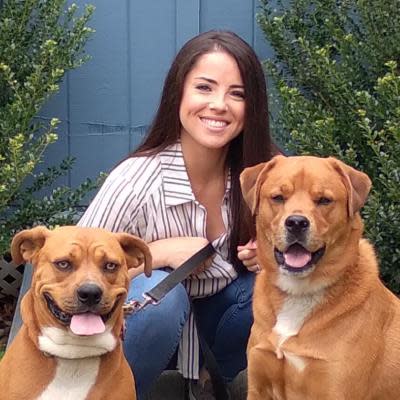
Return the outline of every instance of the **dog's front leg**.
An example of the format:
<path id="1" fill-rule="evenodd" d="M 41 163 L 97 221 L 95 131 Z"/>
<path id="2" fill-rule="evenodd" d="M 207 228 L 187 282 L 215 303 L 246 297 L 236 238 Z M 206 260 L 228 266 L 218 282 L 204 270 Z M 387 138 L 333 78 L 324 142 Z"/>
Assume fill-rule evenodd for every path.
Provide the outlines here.
<path id="1" fill-rule="evenodd" d="M 248 391 L 247 400 L 275 400 L 280 398 L 274 395 L 273 375 L 275 370 L 280 367 L 277 364 L 277 360 L 270 355 L 268 351 L 262 350 L 254 346 L 248 350 Z M 275 392 L 279 388 L 275 387 Z"/>

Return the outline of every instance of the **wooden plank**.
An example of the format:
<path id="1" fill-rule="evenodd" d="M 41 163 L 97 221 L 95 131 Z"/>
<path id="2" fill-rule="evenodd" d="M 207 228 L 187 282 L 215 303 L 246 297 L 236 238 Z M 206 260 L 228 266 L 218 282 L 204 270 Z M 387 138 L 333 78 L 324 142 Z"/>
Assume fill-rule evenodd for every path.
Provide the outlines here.
<path id="1" fill-rule="evenodd" d="M 127 155 L 129 146 L 129 132 L 125 131 L 117 134 L 104 134 L 82 135 L 76 135 L 71 138 L 71 151 L 76 157 L 76 161 L 75 166 L 71 173 L 71 183 L 74 188 L 86 177 L 95 178 L 100 171 L 109 172 L 115 164 Z"/>
<path id="2" fill-rule="evenodd" d="M 150 2 L 144 1 L 131 1 L 129 12 L 130 72 L 130 109 L 132 126 L 148 124 L 153 117 L 159 102 L 161 90 L 166 73 L 175 54 L 176 29 L 175 24 L 176 15 L 174 1 L 154 0 Z"/>
<path id="3" fill-rule="evenodd" d="M 250 44 L 252 44 L 253 38 L 253 1 L 233 0 L 201 0 L 200 13 L 200 31 L 202 32 L 214 29 L 223 29 L 232 30 L 240 36 Z"/>
<path id="4" fill-rule="evenodd" d="M 195 36 L 200 32 L 200 4 L 201 0 L 176 0 L 176 52 L 181 48 L 186 41 Z"/>
<path id="5" fill-rule="evenodd" d="M 98 1 L 94 2 L 96 9 L 88 26 L 94 27 L 96 31 L 86 46 L 87 53 L 92 57 L 90 61 L 70 73 L 69 88 L 69 117 L 71 125 L 70 136 L 87 134 L 85 123 L 101 123 L 113 125 L 117 124 L 128 125 L 129 121 L 128 104 L 128 63 L 127 40 L 128 35 L 127 10 L 127 0 L 113 0 L 112 2 Z M 80 7 L 88 1 L 79 0 Z"/>

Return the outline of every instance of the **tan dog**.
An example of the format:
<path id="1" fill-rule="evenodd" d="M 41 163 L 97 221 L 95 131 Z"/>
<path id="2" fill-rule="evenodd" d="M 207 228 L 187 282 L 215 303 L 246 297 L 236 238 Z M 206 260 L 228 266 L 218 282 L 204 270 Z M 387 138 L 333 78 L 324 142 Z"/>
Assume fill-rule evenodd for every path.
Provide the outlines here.
<path id="1" fill-rule="evenodd" d="M 254 321 L 248 346 L 248 400 L 396 400 L 400 398 L 400 300 L 383 286 L 378 277 L 377 261 L 372 246 L 362 236 L 363 226 L 359 212 L 367 197 L 370 187 L 370 180 L 366 175 L 333 158 L 322 159 L 314 157 L 289 157 L 277 156 L 269 162 L 245 169 L 241 176 L 243 194 L 256 219 L 258 250 L 261 273 L 257 276 L 254 294 Z"/>
<path id="2" fill-rule="evenodd" d="M 120 337 L 123 321 L 122 306 L 126 297 L 129 283 L 128 268 L 136 267 L 145 261 L 145 269 L 149 275 L 151 271 L 151 257 L 147 245 L 140 239 L 126 233 L 111 233 L 101 229 L 68 226 L 51 231 L 43 227 L 22 231 L 15 236 L 12 243 L 12 256 L 16 263 L 31 262 L 34 268 L 32 286 L 22 300 L 21 310 L 23 325 L 0 364 L 0 398 L 6 400 L 136 400 L 134 381 L 130 368 L 122 352 Z"/>

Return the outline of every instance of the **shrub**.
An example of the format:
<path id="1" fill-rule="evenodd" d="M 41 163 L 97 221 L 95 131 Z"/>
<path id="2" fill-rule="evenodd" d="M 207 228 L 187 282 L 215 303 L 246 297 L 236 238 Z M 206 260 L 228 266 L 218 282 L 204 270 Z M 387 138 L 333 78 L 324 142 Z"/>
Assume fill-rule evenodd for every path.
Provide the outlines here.
<path id="1" fill-rule="evenodd" d="M 47 146 L 57 140 L 56 129 L 59 121 L 56 117 L 48 121 L 36 116 L 50 96 L 58 91 L 60 82 L 66 71 L 77 67 L 86 61 L 87 57 L 84 53 L 84 46 L 92 32 L 86 25 L 93 11 L 93 7 L 87 6 L 81 17 L 76 16 L 77 8 L 74 4 L 67 8 L 64 0 L 7 0 L 0 3 L 0 248 L 0 254 L 4 254 L 9 248 L 10 237 L 18 230 L 40 224 L 44 224 L 48 226 L 72 223 L 77 212 L 77 206 L 86 193 L 98 185 L 97 181 L 86 180 L 76 190 L 66 187 L 58 187 L 45 197 L 38 197 L 38 192 L 54 184 L 58 177 L 68 172 L 72 165 L 73 160 L 67 159 L 59 166 L 50 168 L 39 174 L 34 173 L 35 168 L 41 160 Z"/>
<path id="2" fill-rule="evenodd" d="M 293 153 L 325 156 L 333 155 L 367 173 L 373 182 L 373 188 L 363 213 L 366 224 L 366 234 L 376 246 L 381 262 L 381 272 L 383 280 L 395 292 L 400 293 L 400 273 L 398 269 L 400 257 L 400 116 L 400 2 L 391 0 L 300 0 L 271 2 L 266 0 L 261 0 L 261 10 L 258 16 L 259 25 L 275 52 L 274 58 L 266 62 L 266 68 L 276 84 L 271 100 L 278 110 L 272 122 L 274 133 Z"/>

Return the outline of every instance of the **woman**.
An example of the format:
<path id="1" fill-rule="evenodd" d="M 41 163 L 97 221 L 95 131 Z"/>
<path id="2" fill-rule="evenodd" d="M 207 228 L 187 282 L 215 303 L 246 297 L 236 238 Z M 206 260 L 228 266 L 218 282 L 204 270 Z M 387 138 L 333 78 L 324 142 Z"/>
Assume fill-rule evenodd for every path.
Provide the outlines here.
<path id="1" fill-rule="evenodd" d="M 146 392 L 160 373 L 169 366 L 178 366 L 184 377 L 190 379 L 190 398 L 214 399 L 210 392 L 205 369 L 201 367 L 197 334 L 189 304 L 188 295 L 193 299 L 196 317 L 202 333 L 212 349 L 224 378 L 230 382 L 246 365 L 246 346 L 252 321 L 251 302 L 254 274 L 258 269 L 256 254 L 256 242 L 252 241 L 253 227 L 241 195 L 239 177 L 244 168 L 269 159 L 272 155 L 268 126 L 266 86 L 262 68 L 252 48 L 234 33 L 222 31 L 209 31 L 189 40 L 178 53 L 166 77 L 159 108 L 149 132 L 143 144 L 113 170 L 80 221 L 80 225 L 101 227 L 116 231 L 124 231 L 140 236 L 149 244 L 153 257 L 153 273 L 151 278 L 145 278 L 139 269 L 134 270 L 128 299 L 139 299 L 142 293 L 152 288 L 169 273 L 164 267 L 175 269 L 202 247 L 211 241 L 217 253 L 200 266 L 192 276 L 168 294 L 158 306 L 150 306 L 128 318 L 124 350 L 134 374 L 139 398 Z"/>

